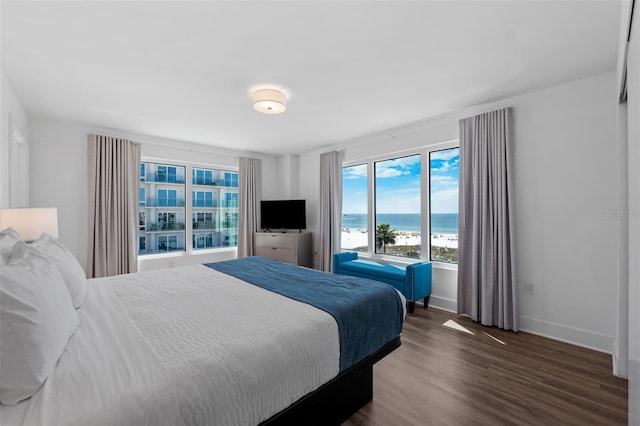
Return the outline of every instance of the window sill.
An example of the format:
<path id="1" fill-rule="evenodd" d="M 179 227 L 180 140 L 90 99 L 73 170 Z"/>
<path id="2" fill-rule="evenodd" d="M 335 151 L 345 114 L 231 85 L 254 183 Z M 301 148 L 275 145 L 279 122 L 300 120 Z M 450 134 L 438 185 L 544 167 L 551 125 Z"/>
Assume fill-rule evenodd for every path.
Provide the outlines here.
<path id="1" fill-rule="evenodd" d="M 392 264 L 400 266 L 404 266 L 415 263 L 421 261 L 426 261 L 425 259 L 411 258 L 400 258 L 393 256 L 383 255 L 377 254 L 371 255 L 367 253 L 358 252 L 358 258 L 367 260 L 376 261 Z M 432 261 L 433 268 L 456 271 L 458 270 L 458 265 L 454 264 L 437 261 Z M 351 251 L 349 250 L 342 250 L 345 251 Z"/>

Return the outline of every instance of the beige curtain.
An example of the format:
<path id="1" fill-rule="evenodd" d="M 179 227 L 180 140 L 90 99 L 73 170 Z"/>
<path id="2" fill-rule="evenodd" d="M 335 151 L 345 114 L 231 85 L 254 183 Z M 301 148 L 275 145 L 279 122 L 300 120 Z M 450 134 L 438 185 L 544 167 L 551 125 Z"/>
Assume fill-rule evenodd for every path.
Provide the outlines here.
<path id="1" fill-rule="evenodd" d="M 260 205 L 262 190 L 261 173 L 261 160 L 241 157 L 239 161 L 239 207 L 238 234 L 238 258 L 245 257 L 254 256 L 253 238 L 254 232 L 259 231 L 260 223 Z"/>
<path id="2" fill-rule="evenodd" d="M 130 140 L 101 135 L 89 134 L 88 139 L 89 218 L 87 274 L 89 278 L 109 276 L 137 271 L 138 233 L 138 207 L 140 152 L 140 145 Z"/>
<path id="3" fill-rule="evenodd" d="M 514 216 L 514 165 L 513 154 L 514 134 L 512 108 L 505 108 L 460 120 L 459 230 L 458 299 L 458 313 L 467 315 L 484 325 L 517 331 L 519 327 L 518 296 L 515 267 Z"/>
<path id="4" fill-rule="evenodd" d="M 319 234 L 317 238 L 318 244 L 318 270 L 331 272 L 333 264 L 332 259 L 334 254 L 340 251 L 342 200 L 342 153 L 338 151 L 333 151 L 322 154 L 320 158 L 320 215 Z"/>

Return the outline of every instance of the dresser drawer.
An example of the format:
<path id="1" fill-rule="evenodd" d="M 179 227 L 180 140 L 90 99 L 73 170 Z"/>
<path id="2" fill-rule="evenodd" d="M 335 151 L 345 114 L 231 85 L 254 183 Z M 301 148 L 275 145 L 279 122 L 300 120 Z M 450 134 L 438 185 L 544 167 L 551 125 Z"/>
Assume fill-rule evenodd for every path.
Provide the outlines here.
<path id="1" fill-rule="evenodd" d="M 272 234 L 255 234 L 255 247 L 266 247 L 271 248 L 271 247 L 295 250 L 297 245 L 297 240 L 294 235 L 294 237 L 284 235 Z"/>
<path id="2" fill-rule="evenodd" d="M 292 249 L 282 248 L 277 248 L 256 246 L 255 251 L 255 255 L 268 258 L 279 261 L 295 264 L 297 261 L 296 250 Z"/>

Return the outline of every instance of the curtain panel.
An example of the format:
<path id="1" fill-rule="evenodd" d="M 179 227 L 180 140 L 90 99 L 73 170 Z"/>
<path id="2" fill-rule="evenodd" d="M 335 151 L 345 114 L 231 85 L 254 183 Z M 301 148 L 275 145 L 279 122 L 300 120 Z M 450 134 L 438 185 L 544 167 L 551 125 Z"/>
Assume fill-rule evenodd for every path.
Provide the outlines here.
<path id="1" fill-rule="evenodd" d="M 139 175 L 141 150 L 139 144 L 127 139 L 100 135 L 88 134 L 88 174 L 89 204 L 88 255 L 87 274 L 89 278 L 109 276 L 137 271 L 138 235 L 138 221 Z"/>
<path id="2" fill-rule="evenodd" d="M 317 266 L 319 270 L 330 272 L 332 271 L 332 256 L 340 250 L 341 226 L 342 196 L 342 152 L 338 151 L 326 152 L 320 156 L 320 219 L 318 240 L 318 262 Z"/>
<path id="3" fill-rule="evenodd" d="M 513 113 L 511 108 L 504 108 L 460 120 L 459 241 L 458 284 L 458 313 L 467 315 L 484 325 L 517 331 L 519 327 L 518 296 L 515 267 L 514 216 L 513 147 L 514 141 Z"/>
<path id="4" fill-rule="evenodd" d="M 238 234 L 238 258 L 245 257 L 254 256 L 253 234 L 259 230 L 260 222 L 260 205 L 262 190 L 262 183 L 261 160 L 241 157 L 239 161 L 239 207 Z"/>

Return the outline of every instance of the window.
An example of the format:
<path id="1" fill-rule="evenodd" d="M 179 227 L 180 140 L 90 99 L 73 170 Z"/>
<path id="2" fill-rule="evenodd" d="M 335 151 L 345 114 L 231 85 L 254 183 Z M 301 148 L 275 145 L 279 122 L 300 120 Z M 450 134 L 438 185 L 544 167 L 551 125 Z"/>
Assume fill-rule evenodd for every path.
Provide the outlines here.
<path id="1" fill-rule="evenodd" d="M 149 254 L 173 251 L 185 251 L 185 227 L 186 221 L 185 200 L 186 186 L 184 180 L 186 166 L 142 162 L 140 169 L 139 210 L 139 254 Z"/>
<path id="2" fill-rule="evenodd" d="M 217 205 L 214 205 L 213 197 L 213 193 L 210 191 L 192 191 L 192 207 L 217 207 Z"/>
<path id="3" fill-rule="evenodd" d="M 343 166 L 343 205 L 341 246 L 343 250 L 353 250 L 373 254 L 421 259 L 457 264 L 459 155 L 459 147 L 450 145 L 446 149 L 426 150 L 401 157 L 377 159 L 363 164 Z"/>
<path id="4" fill-rule="evenodd" d="M 166 252 L 182 250 L 178 248 L 178 235 L 161 235 L 157 237 L 158 241 L 158 252 Z"/>
<path id="5" fill-rule="evenodd" d="M 341 249 L 348 250 L 364 252 L 368 252 L 368 195 L 367 164 L 363 164 L 343 168 L 343 201 L 342 228 Z"/>
<path id="6" fill-rule="evenodd" d="M 452 263 L 458 263 L 458 198 L 459 176 L 459 147 L 435 151 L 430 151 L 429 156 L 430 175 L 429 179 L 430 231 L 430 260 Z"/>
<path id="7" fill-rule="evenodd" d="M 207 212 L 199 212 L 197 213 L 193 213 L 192 218 L 192 225 L 194 230 L 207 229 L 215 229 L 215 217 L 213 212 L 205 213 Z"/>
<path id="8" fill-rule="evenodd" d="M 192 172 L 192 250 L 198 250 L 219 247 L 237 246 L 238 184 L 238 172 L 200 168 L 194 168 Z M 200 232 L 206 230 L 210 232 Z"/>
<path id="9" fill-rule="evenodd" d="M 146 205 L 146 198 L 145 193 L 146 195 L 146 189 L 144 188 L 140 188 L 139 191 L 139 206 L 141 207 L 145 207 Z"/>
<path id="10" fill-rule="evenodd" d="M 421 251 L 421 186 L 420 173 L 421 157 L 420 154 L 375 162 L 375 178 L 375 253 L 415 258 L 419 258 Z"/>
<path id="11" fill-rule="evenodd" d="M 192 238 L 193 242 L 192 243 L 192 248 L 197 250 L 198 249 L 214 248 L 213 239 L 213 233 L 195 233 Z"/>
<path id="12" fill-rule="evenodd" d="M 144 245 L 140 242 L 140 254 L 163 253 L 173 251 L 185 251 L 189 253 L 198 250 L 237 246 L 238 220 L 238 172 L 184 165 L 143 162 L 141 165 L 139 213 L 140 223 L 140 238 L 145 238 Z M 191 196 L 191 200 L 185 198 L 185 194 Z M 187 244 L 189 236 L 193 244 Z M 192 178 L 185 180 L 185 175 Z M 188 222 L 189 215 L 193 220 Z"/>

